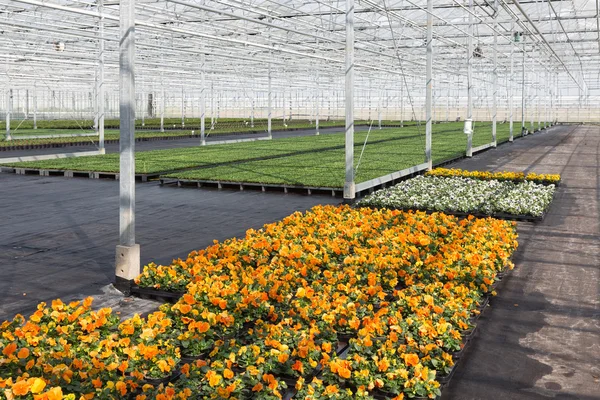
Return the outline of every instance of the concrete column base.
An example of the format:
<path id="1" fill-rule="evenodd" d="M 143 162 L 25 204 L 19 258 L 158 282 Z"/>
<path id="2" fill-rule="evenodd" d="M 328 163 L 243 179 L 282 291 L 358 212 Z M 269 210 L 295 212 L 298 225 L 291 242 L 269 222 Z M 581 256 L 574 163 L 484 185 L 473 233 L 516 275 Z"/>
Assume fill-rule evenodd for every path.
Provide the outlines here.
<path id="1" fill-rule="evenodd" d="M 131 281 L 140 274 L 140 247 L 137 243 L 132 246 L 128 246 L 116 245 L 116 253 L 115 274 L 117 278 L 121 278 L 123 280 Z"/>
<path id="2" fill-rule="evenodd" d="M 134 280 L 126 280 L 122 278 L 118 277 L 115 277 L 115 281 L 113 285 L 115 288 L 125 296 L 130 296 L 131 294 L 131 289 L 134 284 Z"/>

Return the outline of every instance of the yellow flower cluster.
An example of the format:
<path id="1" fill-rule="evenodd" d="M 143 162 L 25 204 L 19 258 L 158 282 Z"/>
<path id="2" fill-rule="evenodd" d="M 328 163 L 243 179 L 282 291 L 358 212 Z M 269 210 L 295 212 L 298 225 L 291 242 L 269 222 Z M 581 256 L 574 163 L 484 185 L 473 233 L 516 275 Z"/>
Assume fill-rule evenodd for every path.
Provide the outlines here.
<path id="1" fill-rule="evenodd" d="M 562 177 L 558 174 L 544 174 L 528 173 L 525 178 L 525 180 L 537 182 L 536 183 L 556 184 L 560 182 L 561 178 Z"/>
<path id="2" fill-rule="evenodd" d="M 514 182 L 531 181 L 541 184 L 556 184 L 560 182 L 561 178 L 559 174 L 542 174 L 528 173 L 527 175 L 523 172 L 517 172 L 505 171 L 499 172 L 477 171 L 471 171 L 456 169 L 437 168 L 425 173 L 426 176 L 449 177 L 462 177 L 474 179 L 487 180 L 516 181 Z"/>
<path id="3" fill-rule="evenodd" d="M 498 272 L 511 265 L 510 258 L 517 246 L 515 224 L 493 219 L 460 219 L 440 213 L 406 212 L 347 207 L 318 206 L 305 213 L 297 213 L 257 230 L 249 230 L 244 238 L 217 243 L 166 266 L 147 265 L 137 281 L 140 286 L 179 289 L 185 286 L 185 293 L 175 305 L 165 305 L 145 319 L 137 317 L 121 322 L 108 310 L 90 311 L 90 301 L 66 305 L 58 302 L 48 309 L 44 304 L 26 323 L 21 316 L 2 325 L 0 371 L 0 385 L 11 399 L 28 399 L 37 378 L 43 380 L 34 388 L 42 393 L 59 390 L 88 399 L 122 398 L 133 392 L 138 400 L 199 398 L 208 399 L 244 399 L 251 393 L 258 399 L 282 399 L 286 389 L 294 385 L 300 399 L 372 399 L 379 391 L 393 394 L 395 398 L 439 395 L 438 377 L 449 372 L 454 365 L 452 354 L 464 347 L 464 332 L 472 328 L 484 296 L 492 292 Z M 180 378 L 170 385 L 144 385 L 144 378 L 163 376 L 176 369 L 180 354 L 185 363 L 179 364 Z M 343 342 L 349 343 L 345 355 L 340 353 Z M 316 370 L 323 370 L 318 379 L 312 376 Z M 32 332 L 28 341 L 24 332 Z"/>

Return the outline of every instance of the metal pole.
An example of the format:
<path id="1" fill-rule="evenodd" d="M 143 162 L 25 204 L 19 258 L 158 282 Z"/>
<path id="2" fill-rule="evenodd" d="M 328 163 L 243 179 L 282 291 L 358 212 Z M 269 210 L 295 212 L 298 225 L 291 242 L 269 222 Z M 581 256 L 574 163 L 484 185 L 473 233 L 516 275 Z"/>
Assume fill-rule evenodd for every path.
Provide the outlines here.
<path id="1" fill-rule="evenodd" d="M 544 126 L 543 124 L 544 129 L 548 128 L 548 113 L 549 91 L 549 74 L 548 70 L 545 71 L 544 88 Z"/>
<path id="2" fill-rule="evenodd" d="M 354 57 L 354 8 L 355 4 L 354 0 L 346 0 L 346 38 L 345 61 L 345 134 L 345 172 L 344 199 L 351 200 L 355 198 L 354 153 Z"/>
<path id="3" fill-rule="evenodd" d="M 509 91 L 508 95 L 509 105 L 508 103 L 509 111 L 509 132 L 510 134 L 509 139 L 510 143 L 514 141 L 514 127 L 513 114 L 514 100 L 513 96 L 514 94 L 513 87 L 514 61 L 514 43 L 511 43 L 510 58 L 510 70 L 508 82 L 508 91 Z M 513 28 L 510 29 L 513 31 Z"/>
<path id="4" fill-rule="evenodd" d="M 162 51 L 161 53 L 161 68 L 160 75 L 161 97 L 161 103 L 160 128 L 160 132 L 164 132 L 164 117 L 166 105 L 166 99 L 164 85 L 164 74 L 162 70 L 162 69 L 164 65 L 164 55 Z"/>
<path id="5" fill-rule="evenodd" d="M 200 103 L 200 125 L 201 141 L 201 145 L 206 145 L 205 136 L 205 113 L 206 93 L 205 88 L 206 90 L 205 83 L 205 54 L 206 53 L 202 52 L 201 57 L 201 80 Z"/>
<path id="6" fill-rule="evenodd" d="M 522 78 L 521 109 L 521 116 L 522 122 L 521 137 L 526 136 L 525 119 L 525 70 L 526 52 L 526 48 L 525 41 L 527 36 L 523 35 L 523 43 L 522 66 Z"/>
<path id="7" fill-rule="evenodd" d="M 382 93 L 381 89 L 378 93 L 378 128 L 381 129 L 382 129 Z"/>
<path id="8" fill-rule="evenodd" d="M 445 117 L 445 121 L 448 122 L 449 122 L 449 114 L 450 96 L 450 87 L 449 82 L 446 87 L 446 102 Z"/>
<path id="9" fill-rule="evenodd" d="M 214 106 L 214 83 L 215 82 L 211 81 L 211 94 L 210 92 L 211 100 L 210 108 L 211 116 L 211 128 L 209 129 L 213 130 L 214 128 L 215 121 Z"/>
<path id="10" fill-rule="evenodd" d="M 146 103 L 147 104 L 146 98 L 146 94 L 143 92 L 142 91 L 140 95 L 141 97 L 141 126 L 144 127 L 145 125 Z"/>
<path id="11" fill-rule="evenodd" d="M 319 129 L 319 110 L 320 112 L 319 105 L 319 98 L 320 100 L 319 91 L 319 72 L 317 69 L 316 74 L 316 88 L 315 92 L 316 110 L 315 128 L 316 130 L 315 135 L 319 135 L 320 134 Z"/>
<path id="12" fill-rule="evenodd" d="M 104 154 L 105 150 L 105 139 L 104 141 L 105 134 L 104 130 L 105 120 L 105 107 L 104 68 L 104 55 L 105 51 L 104 30 L 104 14 L 103 10 L 104 4 L 104 0 L 98 0 L 98 11 L 101 16 L 98 23 L 99 37 L 98 68 L 97 92 L 97 131 L 99 143 L 99 151 Z"/>
<path id="13" fill-rule="evenodd" d="M 534 97 L 535 93 L 533 84 L 533 80 L 535 76 L 535 63 L 532 63 L 532 68 L 531 72 L 532 74 L 531 83 L 528 87 L 528 91 L 532 94 L 529 96 L 530 100 L 530 106 L 532 110 L 530 114 L 531 118 L 531 133 L 535 133 L 535 113 L 533 109 L 534 105 Z"/>
<path id="14" fill-rule="evenodd" d="M 427 0 L 427 38 L 426 61 L 426 133 L 425 156 L 425 161 L 428 165 L 428 169 L 431 170 L 432 166 L 432 93 L 432 78 L 433 50 L 432 42 L 433 38 L 433 0 Z"/>
<path id="15" fill-rule="evenodd" d="M 282 122 L 284 127 L 287 127 L 286 120 L 286 97 L 285 86 L 283 89 L 281 101 L 282 109 Z M 285 71 L 284 69 L 283 75 L 285 76 Z"/>
<path id="16" fill-rule="evenodd" d="M 473 47 L 473 0 L 469 0 L 469 13 L 468 38 L 468 43 L 467 52 L 468 50 L 467 65 L 467 115 L 464 126 L 464 132 L 467 136 L 467 140 L 466 157 L 472 157 L 472 138 L 473 134 L 472 123 L 473 103 L 472 92 L 472 69 Z"/>
<path id="17" fill-rule="evenodd" d="M 497 97 L 498 85 L 497 56 L 497 29 L 498 1 L 496 0 L 494 2 L 493 41 L 493 100 L 492 141 L 492 145 L 494 148 L 497 147 Z"/>
<path id="18" fill-rule="evenodd" d="M 253 96 L 251 100 L 251 126 L 253 129 L 254 125 L 255 105 L 255 93 L 253 90 Z"/>
<path id="19" fill-rule="evenodd" d="M 541 84 L 539 75 L 533 75 L 537 77 L 537 87 L 535 90 L 535 94 L 537 98 L 537 106 L 538 126 L 538 131 L 542 131 L 542 95 L 540 89 Z"/>
<path id="20" fill-rule="evenodd" d="M 33 98 L 33 128 L 34 130 L 37 129 L 37 92 L 36 81 L 34 81 Z"/>
<path id="21" fill-rule="evenodd" d="M 13 93 L 13 89 L 8 89 L 6 92 L 6 139 L 7 141 L 12 140 L 10 124 L 11 120 L 12 107 Z"/>
<path id="22" fill-rule="evenodd" d="M 403 127 L 404 117 L 404 87 L 406 80 L 405 82 L 406 77 L 401 77 L 400 88 L 400 127 Z"/>
<path id="23" fill-rule="evenodd" d="M 181 108 L 182 128 L 185 128 L 185 95 L 183 85 L 181 91 L 182 99 Z"/>
<path id="24" fill-rule="evenodd" d="M 29 117 L 30 110 L 29 103 L 29 89 L 26 89 L 25 92 L 25 119 L 28 119 Z"/>
<path id="25" fill-rule="evenodd" d="M 119 75 L 120 97 L 120 173 L 119 177 L 120 195 L 120 235 L 119 244 L 116 248 L 116 270 L 117 284 L 127 289 L 132 281 L 140 272 L 140 250 L 139 245 L 135 243 L 135 73 L 134 69 L 135 55 L 135 0 L 121 0 L 120 7 L 120 40 Z"/>
<path id="26" fill-rule="evenodd" d="M 271 139 L 272 137 L 272 84 L 271 67 L 271 63 L 269 63 L 268 66 L 268 124 L 267 128 L 268 134 L 268 138 Z"/>
<path id="27" fill-rule="evenodd" d="M 557 81 L 557 74 L 554 70 L 551 73 L 551 88 L 550 99 L 551 103 L 550 110 L 550 126 L 554 126 L 556 124 L 558 116 L 558 104 Z"/>

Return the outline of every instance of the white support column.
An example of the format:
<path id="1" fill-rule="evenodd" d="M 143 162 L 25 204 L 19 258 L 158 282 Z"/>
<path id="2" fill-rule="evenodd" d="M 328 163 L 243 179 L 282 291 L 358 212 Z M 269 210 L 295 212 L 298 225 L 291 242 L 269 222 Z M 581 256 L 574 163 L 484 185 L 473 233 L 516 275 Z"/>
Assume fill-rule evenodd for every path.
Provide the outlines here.
<path id="1" fill-rule="evenodd" d="M 215 121 L 214 102 L 214 83 L 215 82 L 211 81 L 211 94 L 210 92 L 211 100 L 210 108 L 211 116 L 211 128 L 209 129 L 213 130 L 214 129 Z"/>
<path id="2" fill-rule="evenodd" d="M 382 92 L 380 89 L 378 92 L 378 129 L 382 129 Z"/>
<path id="3" fill-rule="evenodd" d="M 468 36 L 468 43 L 467 50 L 468 54 L 467 61 L 467 114 L 464 126 L 464 132 L 467 136 L 467 140 L 466 157 L 472 157 L 472 141 L 473 131 L 472 127 L 473 109 L 472 65 L 473 51 L 473 22 L 474 24 L 473 15 L 473 0 L 469 0 L 469 22 L 467 34 Z"/>
<path id="4" fill-rule="evenodd" d="M 498 85 L 497 54 L 498 50 L 497 41 L 498 43 L 497 34 L 497 30 L 498 0 L 494 0 L 494 10 L 493 33 L 493 94 L 492 137 L 492 145 L 494 148 L 497 147 L 497 99 Z"/>
<path id="5" fill-rule="evenodd" d="M 286 94 L 285 87 L 283 87 L 282 95 L 281 99 L 282 115 L 282 119 L 283 127 L 285 128 L 287 127 L 286 118 Z M 283 75 L 285 78 L 285 72 L 284 70 Z"/>
<path id="6" fill-rule="evenodd" d="M 29 93 L 29 89 L 26 89 L 25 92 L 25 116 L 24 114 L 25 119 L 29 119 L 30 109 L 29 98 L 30 94 Z"/>
<path id="7" fill-rule="evenodd" d="M 145 118 L 147 103 L 146 97 L 146 93 L 144 93 L 143 90 L 140 94 L 141 98 L 141 126 L 144 127 L 145 127 Z"/>
<path id="8" fill-rule="evenodd" d="M 161 53 L 161 67 L 160 76 L 161 98 L 161 104 L 160 127 L 160 132 L 164 132 L 164 117 L 166 105 L 166 98 L 164 84 L 164 74 L 162 68 L 164 68 L 164 56 L 162 52 Z"/>
<path id="9" fill-rule="evenodd" d="M 526 119 L 525 114 L 525 72 L 526 52 L 526 48 L 525 41 L 527 36 L 523 35 L 523 42 L 522 65 L 522 76 L 521 99 L 521 118 L 522 122 L 521 131 L 521 138 L 526 134 L 525 119 Z"/>
<path id="10" fill-rule="evenodd" d="M 553 69 L 551 71 L 551 100 L 550 121 L 552 127 L 558 122 L 558 108 L 559 104 L 558 101 L 557 72 Z"/>
<path id="11" fill-rule="evenodd" d="M 317 69 L 316 73 L 316 77 L 315 84 L 316 82 L 315 92 L 316 112 L 315 127 L 315 131 L 316 129 L 315 135 L 320 135 L 319 128 L 319 116 L 320 118 L 319 111 L 320 111 L 319 104 L 320 99 L 319 88 L 319 72 Z"/>
<path id="12" fill-rule="evenodd" d="M 425 161 L 428 165 L 428 169 L 432 170 L 432 110 L 433 84 L 432 86 L 433 79 L 432 75 L 433 53 L 433 48 L 432 44 L 433 36 L 433 0 L 427 0 L 427 37 L 426 60 L 426 128 Z"/>
<path id="13" fill-rule="evenodd" d="M 204 49 L 201 55 L 201 80 L 200 103 L 200 127 L 201 145 L 206 145 L 205 136 L 205 120 L 206 98 L 206 90 L 205 71 L 205 67 L 206 63 Z"/>
<path id="14" fill-rule="evenodd" d="M 36 130 L 37 128 L 37 92 L 36 81 L 34 81 L 33 98 L 32 97 L 33 103 L 33 129 Z"/>
<path id="15" fill-rule="evenodd" d="M 404 119 L 404 87 L 406 82 L 405 77 L 401 77 L 400 84 L 400 127 L 403 127 Z"/>
<path id="16" fill-rule="evenodd" d="M 536 75 L 535 67 L 535 63 L 532 63 L 531 77 L 531 84 L 527 87 L 531 94 L 530 97 L 530 106 L 531 110 L 530 115 L 531 119 L 530 124 L 531 122 L 531 133 L 534 133 L 536 131 L 535 126 L 535 122 L 534 101 L 534 97 L 535 93 L 534 89 L 533 81 Z M 534 60 L 535 58 L 535 53 L 534 55 Z"/>
<path id="17" fill-rule="evenodd" d="M 103 10 L 104 4 L 104 0 L 98 0 L 98 11 L 101 16 L 98 21 L 98 33 L 99 37 L 98 50 L 98 66 L 97 64 L 98 78 L 96 81 L 96 92 L 97 98 L 96 102 L 97 108 L 97 117 L 96 115 L 97 123 L 96 127 L 99 143 L 99 150 L 104 153 L 105 149 L 105 131 L 104 127 L 105 123 L 105 106 L 104 67 L 104 55 L 105 51 L 104 30 L 104 15 Z"/>
<path id="18" fill-rule="evenodd" d="M 547 129 L 549 125 L 548 124 L 548 113 L 549 91 L 549 78 L 550 78 L 548 70 L 546 70 L 545 73 L 544 86 L 543 84 L 544 92 L 544 123 L 543 125 L 544 129 Z"/>
<path id="19" fill-rule="evenodd" d="M 254 128 L 254 124 L 255 108 L 255 93 L 253 90 L 252 96 L 253 96 L 251 100 L 251 114 L 250 118 L 251 120 L 251 127 Z"/>
<path id="20" fill-rule="evenodd" d="M 135 0 L 121 0 L 120 7 L 120 40 L 119 75 L 120 97 L 120 173 L 119 177 L 120 197 L 120 235 L 119 244 L 116 248 L 116 270 L 117 284 L 127 290 L 131 282 L 140 272 L 140 247 L 135 242 L 135 70 Z"/>
<path id="21" fill-rule="evenodd" d="M 507 81 L 508 87 L 508 96 L 509 118 L 509 142 L 514 142 L 514 125 L 513 116 L 514 100 L 513 96 L 514 94 L 513 85 L 514 63 L 514 43 L 511 43 L 510 54 L 510 67 L 509 76 Z M 511 32 L 514 30 L 511 28 Z"/>
<path id="22" fill-rule="evenodd" d="M 10 127 L 11 121 L 12 106 L 13 98 L 13 89 L 10 88 L 6 90 L 6 117 L 5 121 L 6 123 L 6 135 L 5 139 L 8 141 L 12 140 L 11 131 L 11 125 Z"/>
<path id="23" fill-rule="evenodd" d="M 182 85 L 181 94 L 182 99 L 181 102 L 181 112 L 182 128 L 185 128 L 185 95 L 184 88 Z"/>
<path id="24" fill-rule="evenodd" d="M 354 52 L 354 10 L 355 4 L 354 0 L 346 0 L 346 17 L 345 21 L 346 35 L 345 62 L 345 159 L 345 173 L 344 196 L 344 200 L 353 200 L 355 197 L 354 148 Z"/>
<path id="25" fill-rule="evenodd" d="M 448 124 L 449 120 L 449 115 L 450 97 L 450 86 L 449 81 L 446 85 L 446 103 L 445 116 L 445 120 Z"/>
<path id="26" fill-rule="evenodd" d="M 541 93 L 540 89 L 541 84 L 540 79 L 541 71 L 540 74 L 533 74 L 536 79 L 536 83 L 537 83 L 535 92 L 537 100 L 536 105 L 537 116 L 538 122 L 538 131 L 541 131 Z"/>
<path id="27" fill-rule="evenodd" d="M 269 61 L 268 68 L 268 115 L 267 128 L 268 138 L 271 139 L 272 137 L 272 83 L 271 68 L 271 64 Z"/>

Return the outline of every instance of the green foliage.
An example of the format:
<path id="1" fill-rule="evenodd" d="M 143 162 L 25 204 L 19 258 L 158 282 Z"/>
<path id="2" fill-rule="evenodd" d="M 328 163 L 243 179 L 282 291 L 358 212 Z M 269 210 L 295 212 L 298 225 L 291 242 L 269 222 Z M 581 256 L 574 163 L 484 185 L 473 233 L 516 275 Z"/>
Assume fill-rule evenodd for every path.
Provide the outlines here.
<path id="1" fill-rule="evenodd" d="M 140 152 L 136 153 L 136 173 L 164 173 L 173 178 L 301 185 L 323 187 L 342 187 L 344 180 L 344 133 L 241 143 Z M 355 165 L 360 161 L 356 174 L 356 182 L 365 181 L 424 162 L 424 125 L 400 128 L 372 129 L 363 153 L 363 145 L 368 132 L 355 133 Z M 14 166 L 47 169 L 86 171 L 119 172 L 119 154 L 109 155 L 19 163 Z M 433 162 L 439 163 L 465 154 L 466 137 L 462 132 L 462 123 L 433 124 Z M 474 137 L 474 146 L 491 142 L 491 126 L 478 125 Z M 508 124 L 498 124 L 498 142 L 508 140 Z"/>

